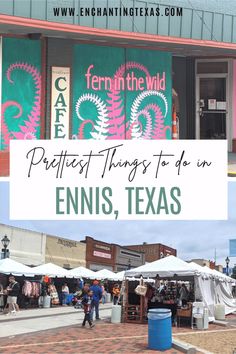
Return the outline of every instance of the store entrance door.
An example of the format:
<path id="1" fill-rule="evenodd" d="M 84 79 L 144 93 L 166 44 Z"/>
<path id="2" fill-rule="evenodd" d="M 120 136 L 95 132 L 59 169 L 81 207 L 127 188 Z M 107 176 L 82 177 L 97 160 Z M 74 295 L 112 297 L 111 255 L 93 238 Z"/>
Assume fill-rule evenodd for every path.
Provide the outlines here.
<path id="1" fill-rule="evenodd" d="M 197 78 L 197 127 L 196 131 L 198 139 L 227 139 L 227 128 L 228 124 L 227 119 L 228 114 L 227 109 L 228 96 L 227 91 L 227 75 L 220 75 L 220 77 L 210 74 L 212 75 L 199 75 Z"/>

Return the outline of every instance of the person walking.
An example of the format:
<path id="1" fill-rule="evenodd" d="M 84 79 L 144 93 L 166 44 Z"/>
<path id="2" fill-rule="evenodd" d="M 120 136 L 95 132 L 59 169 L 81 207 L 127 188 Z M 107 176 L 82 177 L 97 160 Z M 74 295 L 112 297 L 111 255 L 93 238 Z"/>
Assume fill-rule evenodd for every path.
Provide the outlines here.
<path id="1" fill-rule="evenodd" d="M 17 298 L 19 294 L 20 290 L 20 286 L 18 282 L 15 280 L 14 276 L 10 276 L 9 279 L 9 284 L 6 290 L 7 290 L 8 295 L 7 298 L 7 303 L 9 307 L 8 313 L 14 313 L 19 312 L 19 307 L 17 303 Z"/>
<path id="2" fill-rule="evenodd" d="M 106 301 L 106 292 L 105 288 L 103 284 L 101 284 L 102 296 L 102 304 L 104 305 Z"/>
<path id="3" fill-rule="evenodd" d="M 62 286 L 61 294 L 62 296 L 62 306 L 66 306 L 66 300 L 67 296 L 69 293 L 69 289 L 67 283 L 64 283 Z"/>
<path id="4" fill-rule="evenodd" d="M 85 329 L 86 322 L 88 322 L 91 329 L 92 328 L 95 326 L 92 322 L 91 319 L 91 313 L 93 297 L 93 292 L 94 291 L 90 290 L 83 296 L 82 302 L 84 309 L 84 319 L 82 324 L 82 328 L 83 326 Z"/>
<path id="5" fill-rule="evenodd" d="M 188 297 L 188 291 L 186 285 L 183 283 L 181 287 L 179 292 L 180 294 L 180 299 L 181 301 L 183 306 L 187 305 Z"/>
<path id="6" fill-rule="evenodd" d="M 91 313 L 91 319 L 93 320 L 94 311 L 95 309 L 95 314 L 96 320 L 100 320 L 99 315 L 99 303 L 102 297 L 102 290 L 100 286 L 99 287 L 99 282 L 98 280 L 94 280 L 93 285 L 89 289 L 93 291 L 93 297 Z"/>
<path id="7" fill-rule="evenodd" d="M 120 293 L 120 289 L 118 284 L 115 284 L 112 290 L 113 296 L 113 304 L 116 305 L 117 305 L 119 299 Z"/>

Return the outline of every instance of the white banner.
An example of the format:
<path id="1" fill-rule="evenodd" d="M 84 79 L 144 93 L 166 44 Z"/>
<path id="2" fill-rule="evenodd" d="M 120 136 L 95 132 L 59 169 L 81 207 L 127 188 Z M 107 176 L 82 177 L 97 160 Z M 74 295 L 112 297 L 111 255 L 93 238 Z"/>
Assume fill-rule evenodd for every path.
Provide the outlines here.
<path id="1" fill-rule="evenodd" d="M 70 104 L 70 67 L 52 67 L 51 78 L 51 139 L 69 139 L 69 118 L 70 114 L 69 110 Z"/>
<path id="2" fill-rule="evenodd" d="M 11 219 L 52 220 L 71 220 L 75 219 L 86 220 L 169 220 L 186 219 L 190 220 L 203 219 L 219 220 L 227 218 L 227 141 L 185 140 L 176 141 L 166 140 L 129 140 L 97 141 L 91 140 L 47 141 L 43 140 L 21 141 L 11 140 L 10 178 L 10 215 Z"/>

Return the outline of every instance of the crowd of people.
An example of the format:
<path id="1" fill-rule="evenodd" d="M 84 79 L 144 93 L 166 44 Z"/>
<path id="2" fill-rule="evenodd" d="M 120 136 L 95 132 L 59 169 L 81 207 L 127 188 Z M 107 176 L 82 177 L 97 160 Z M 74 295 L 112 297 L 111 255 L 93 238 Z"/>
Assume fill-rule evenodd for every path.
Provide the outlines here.
<path id="1" fill-rule="evenodd" d="M 113 304 L 118 305 L 120 298 L 120 286 L 117 284 L 112 285 L 111 283 L 105 282 L 99 282 L 98 280 L 94 280 L 91 284 L 85 281 L 85 284 L 82 279 L 77 281 L 76 291 L 73 291 L 74 295 L 72 299 L 72 303 L 74 306 L 79 305 L 78 307 L 83 308 L 85 316 L 82 326 L 85 327 L 87 321 L 91 328 L 94 327 L 93 320 L 100 320 L 99 311 L 100 303 L 105 304 L 107 293 L 111 293 Z M 5 314 L 16 313 L 20 310 L 18 304 L 23 288 L 21 284 L 16 280 L 14 276 L 10 276 L 8 280 L 8 285 L 4 288 L 0 283 L 0 306 L 4 310 Z M 60 286 L 58 291 L 61 305 L 66 307 L 68 304 L 68 295 L 71 294 L 71 286 L 64 282 Z M 50 295 L 48 291 L 48 287 L 42 287 L 43 296 Z M 44 276 L 42 284 L 46 283 L 52 286 L 51 282 L 45 280 Z M 56 287 L 54 288 L 56 293 Z"/>

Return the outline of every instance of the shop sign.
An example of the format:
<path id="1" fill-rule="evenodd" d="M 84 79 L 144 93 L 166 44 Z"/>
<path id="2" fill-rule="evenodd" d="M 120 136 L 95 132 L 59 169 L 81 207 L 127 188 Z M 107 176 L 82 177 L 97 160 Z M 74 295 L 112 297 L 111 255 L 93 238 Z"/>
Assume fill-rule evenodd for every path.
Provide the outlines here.
<path id="1" fill-rule="evenodd" d="M 104 249 L 102 250 L 110 251 L 110 247 L 101 245 L 95 244 L 95 248 Z"/>
<path id="2" fill-rule="evenodd" d="M 51 82 L 51 139 L 69 139 L 69 118 L 70 96 L 70 67 L 52 67 Z"/>
<path id="3" fill-rule="evenodd" d="M 63 246 L 71 248 L 72 247 L 77 247 L 77 245 L 75 241 L 66 240 L 62 239 L 58 239 L 57 243 L 63 245 Z"/>
<path id="4" fill-rule="evenodd" d="M 111 259 L 111 254 L 101 252 L 97 251 L 93 251 L 93 255 L 99 257 L 110 259 Z"/>
<path id="5" fill-rule="evenodd" d="M 74 48 L 73 87 L 72 124 L 72 139 L 93 139 L 97 140 L 116 139 L 171 139 L 172 125 L 172 78 L 171 53 L 131 48 L 106 47 L 87 44 L 76 44 Z"/>

